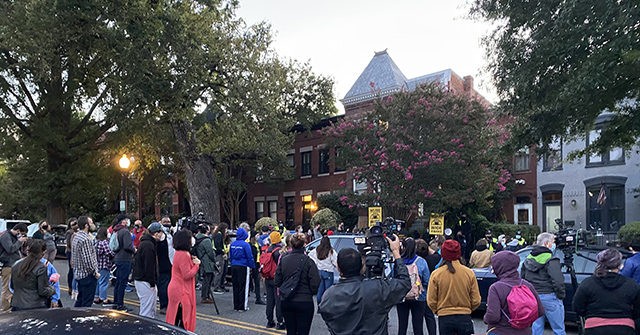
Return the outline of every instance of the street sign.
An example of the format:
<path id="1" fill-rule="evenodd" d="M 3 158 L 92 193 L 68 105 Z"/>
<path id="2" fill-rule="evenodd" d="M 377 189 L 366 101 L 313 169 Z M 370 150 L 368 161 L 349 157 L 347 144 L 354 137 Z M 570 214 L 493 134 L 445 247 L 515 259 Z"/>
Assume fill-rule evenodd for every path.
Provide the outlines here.
<path id="1" fill-rule="evenodd" d="M 381 222 L 382 220 L 382 207 L 369 207 L 368 210 L 368 217 L 369 227 L 374 226 L 377 222 Z"/>
<path id="2" fill-rule="evenodd" d="M 125 200 L 120 200 L 119 205 L 120 212 L 125 212 L 126 208 L 126 204 Z"/>
<path id="3" fill-rule="evenodd" d="M 431 214 L 429 224 L 429 234 L 434 235 L 444 235 L 444 214 L 432 213 Z"/>

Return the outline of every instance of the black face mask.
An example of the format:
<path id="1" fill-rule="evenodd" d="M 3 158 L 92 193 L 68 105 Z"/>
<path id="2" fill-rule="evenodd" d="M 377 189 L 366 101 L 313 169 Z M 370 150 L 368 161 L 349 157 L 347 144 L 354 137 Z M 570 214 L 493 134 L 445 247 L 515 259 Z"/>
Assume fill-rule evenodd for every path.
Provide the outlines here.
<path id="1" fill-rule="evenodd" d="M 48 225 L 44 225 L 43 224 L 42 229 L 46 230 L 50 227 Z"/>

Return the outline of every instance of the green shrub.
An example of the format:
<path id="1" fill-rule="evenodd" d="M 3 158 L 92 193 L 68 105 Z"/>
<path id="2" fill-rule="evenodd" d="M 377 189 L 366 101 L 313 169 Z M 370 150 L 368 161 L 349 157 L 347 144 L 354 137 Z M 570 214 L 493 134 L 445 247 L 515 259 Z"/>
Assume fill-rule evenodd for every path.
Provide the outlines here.
<path id="1" fill-rule="evenodd" d="M 356 208 L 351 208 L 347 205 L 343 205 L 340 200 L 340 194 L 332 193 L 319 196 L 317 201 L 319 209 L 328 208 L 338 213 L 341 219 L 344 223 L 345 229 L 353 229 L 357 225 L 358 221 L 358 213 Z"/>
<path id="2" fill-rule="evenodd" d="M 256 221 L 254 228 L 256 232 L 257 231 L 260 232 L 263 226 L 277 227 L 278 225 L 278 221 L 270 217 L 263 217 Z"/>
<path id="3" fill-rule="evenodd" d="M 324 208 L 317 211 L 312 218 L 310 223 L 312 227 L 319 225 L 321 230 L 326 230 L 337 227 L 337 226 L 341 220 L 340 215 L 336 212 L 328 208 Z"/>
<path id="4" fill-rule="evenodd" d="M 618 233 L 618 237 L 621 243 L 628 245 L 640 245 L 640 222 L 632 222 L 626 224 L 619 229 Z"/>

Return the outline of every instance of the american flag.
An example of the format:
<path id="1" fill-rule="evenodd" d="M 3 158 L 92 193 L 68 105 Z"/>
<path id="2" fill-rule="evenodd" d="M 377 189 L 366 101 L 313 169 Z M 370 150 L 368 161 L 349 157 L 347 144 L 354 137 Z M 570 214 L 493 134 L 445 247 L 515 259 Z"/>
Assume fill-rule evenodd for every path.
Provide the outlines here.
<path id="1" fill-rule="evenodd" d="M 602 185 L 597 199 L 597 203 L 601 206 L 603 206 L 606 202 L 607 199 L 604 185 Z"/>

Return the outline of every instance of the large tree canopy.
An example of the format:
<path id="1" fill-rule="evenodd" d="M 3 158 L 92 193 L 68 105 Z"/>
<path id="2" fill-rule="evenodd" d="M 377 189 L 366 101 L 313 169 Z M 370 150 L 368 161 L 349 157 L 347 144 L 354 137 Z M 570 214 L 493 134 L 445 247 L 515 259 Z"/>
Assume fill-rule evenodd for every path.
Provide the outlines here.
<path id="1" fill-rule="evenodd" d="M 629 147 L 636 143 L 640 133 L 640 114 L 638 101 L 640 93 L 640 3 L 636 0 L 605 1 L 591 0 L 570 1 L 566 0 L 545 0 L 529 1 L 507 0 L 474 0 L 471 12 L 473 16 L 490 21 L 496 26 L 494 32 L 485 39 L 489 61 L 488 70 L 492 76 L 500 97 L 499 108 L 516 116 L 514 137 L 518 145 L 539 144 L 546 145 L 558 136 L 568 139 L 584 139 L 588 130 L 593 129 L 598 115 L 605 111 L 613 113 L 613 119 L 603 131 L 599 140 L 588 147 L 587 151 L 599 152 L 615 146 Z"/>
<path id="2" fill-rule="evenodd" d="M 380 204 L 389 208 L 408 209 L 423 204 L 425 212 L 440 212 L 452 209 L 472 208 L 478 210 L 485 210 L 493 207 L 492 201 L 497 193 L 505 191 L 511 175 L 502 166 L 500 147 L 508 139 L 488 110 L 478 102 L 464 95 L 457 95 L 434 85 L 421 86 L 410 92 L 403 92 L 378 100 L 374 111 L 357 120 L 346 118 L 327 131 L 332 144 L 340 147 L 340 161 L 352 170 L 354 179 L 368 184 L 370 192 L 350 199 L 345 195 L 342 201 L 354 204 L 365 203 L 369 205 Z"/>

